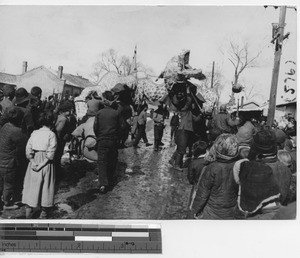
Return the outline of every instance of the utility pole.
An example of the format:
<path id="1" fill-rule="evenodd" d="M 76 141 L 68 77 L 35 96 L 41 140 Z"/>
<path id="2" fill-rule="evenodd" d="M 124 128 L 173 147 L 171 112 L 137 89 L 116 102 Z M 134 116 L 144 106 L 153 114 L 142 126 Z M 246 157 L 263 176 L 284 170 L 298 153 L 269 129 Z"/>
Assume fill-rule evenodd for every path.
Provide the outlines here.
<path id="1" fill-rule="evenodd" d="M 271 126 L 273 124 L 276 106 L 277 87 L 278 83 L 279 72 L 281 55 L 282 53 L 282 43 L 285 38 L 284 34 L 284 30 L 286 13 L 286 6 L 281 6 L 280 8 L 279 21 L 277 34 L 273 37 L 272 43 L 276 41 L 275 46 L 275 50 L 274 63 L 272 77 L 271 87 L 269 101 L 269 105 L 267 121 L 267 125 Z"/>
<path id="2" fill-rule="evenodd" d="M 211 88 L 213 88 L 214 76 L 214 66 L 215 62 L 213 61 L 212 71 L 211 84 Z"/>
<path id="3" fill-rule="evenodd" d="M 137 45 L 135 46 L 134 55 L 134 68 L 136 80 L 136 84 L 138 82 L 137 73 Z"/>

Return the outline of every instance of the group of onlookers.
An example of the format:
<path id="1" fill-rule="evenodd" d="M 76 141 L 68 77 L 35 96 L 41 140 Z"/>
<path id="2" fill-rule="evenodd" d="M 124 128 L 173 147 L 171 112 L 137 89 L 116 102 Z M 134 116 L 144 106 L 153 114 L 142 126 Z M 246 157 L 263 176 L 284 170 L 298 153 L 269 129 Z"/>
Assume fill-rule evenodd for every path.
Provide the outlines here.
<path id="1" fill-rule="evenodd" d="M 193 186 L 189 206 L 194 218 L 203 219 L 231 219 L 236 218 L 261 219 L 277 217 L 281 208 L 295 200 L 296 178 L 296 120 L 292 117 L 287 118 L 288 124 L 284 127 L 275 124 L 271 127 L 266 126 L 263 121 L 241 115 L 234 117 L 227 113 L 226 106 L 222 105 L 218 114 L 214 115 L 210 109 L 206 112 L 188 95 L 179 87 L 178 91 L 170 97 L 171 103 L 176 111 L 170 121 L 170 140 L 176 144 L 176 149 L 169 162 L 174 169 L 181 171 L 187 168 L 187 179 Z M 3 95 L 0 105 L 1 114 L 0 121 L 0 193 L 4 210 L 18 209 L 21 203 L 26 205 L 26 218 L 31 218 L 34 208 L 40 207 L 40 218 L 46 218 L 53 204 L 56 179 L 64 173 L 60 165 L 66 144 L 73 137 L 83 137 L 85 146 L 76 148 L 87 148 L 86 158 L 91 153 L 91 160 L 98 161 L 99 193 L 103 194 L 113 189 L 117 181 L 116 167 L 118 158 L 118 149 L 129 147 L 125 144 L 131 132 L 133 148 L 138 148 L 142 138 L 147 147 L 153 144 L 148 142 L 146 128 L 148 116 L 146 103 L 136 106 L 130 102 L 130 92 L 125 84 L 118 84 L 110 91 L 106 91 L 100 96 L 94 91 L 87 96 L 87 113 L 80 122 L 76 120 L 74 102 L 70 99 L 65 99 L 59 102 L 51 95 L 47 100 L 41 101 L 42 89 L 35 85 L 30 92 L 23 88 L 16 89 L 10 85 L 3 86 Z M 165 127 L 166 107 L 163 102 L 159 102 L 157 109 L 152 111 L 150 116 L 154 123 L 154 150 L 159 151 L 163 145 L 162 139 Z"/>
<path id="2" fill-rule="evenodd" d="M 59 105 L 53 105 L 53 97 L 49 97 L 47 101 L 41 101 L 42 92 L 41 88 L 37 86 L 32 87 L 30 93 L 24 88 L 15 89 L 13 85 L 4 85 L 3 90 L 3 95 L 0 105 L 1 109 L 0 124 L 0 180 L 1 210 L 11 210 L 20 208 L 21 203 L 26 204 L 26 219 L 31 217 L 35 208 L 40 208 L 40 218 L 46 218 L 49 211 L 49 208 L 53 206 L 54 194 L 54 188 L 56 175 L 55 171 L 61 171 L 60 160 L 64 146 L 76 126 L 76 119 L 73 113 L 75 104 L 68 100 L 62 100 Z"/>
<path id="3" fill-rule="evenodd" d="M 219 129 L 219 134 L 213 142 L 206 142 L 201 139 L 194 144 L 192 149 L 193 157 L 187 164 L 187 176 L 189 181 L 193 186 L 190 201 L 190 216 L 199 219 L 261 219 L 284 218 L 280 215 L 282 210 L 289 209 L 286 205 L 295 201 L 296 197 L 296 123 L 294 118 L 290 118 L 287 128 L 269 127 L 254 119 L 242 117 L 234 120 L 236 124 L 232 122 L 229 114 L 221 110 L 220 114 L 213 117 L 212 126 L 209 131 Z M 292 210 L 293 217 L 296 211 Z"/>

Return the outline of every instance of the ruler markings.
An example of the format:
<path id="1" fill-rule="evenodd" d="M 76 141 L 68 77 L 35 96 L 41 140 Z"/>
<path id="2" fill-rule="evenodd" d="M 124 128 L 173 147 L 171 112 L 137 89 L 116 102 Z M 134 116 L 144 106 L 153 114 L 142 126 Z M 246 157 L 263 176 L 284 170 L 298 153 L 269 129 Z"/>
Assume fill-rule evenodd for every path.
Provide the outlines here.
<path id="1" fill-rule="evenodd" d="M 74 236 L 74 233 L 70 231 L 54 232 L 56 231 L 44 231 L 40 230 L 42 231 L 36 231 L 36 236 L 61 236 L 59 237 L 68 236 Z"/>
<path id="2" fill-rule="evenodd" d="M 75 224 L 65 224 L 53 223 L 47 224 L 43 223 L 23 224 L 9 224 L 0 224 L 0 249 L 3 251 L 14 251 L 23 252 L 27 251 L 36 252 L 51 252 L 100 253 L 162 253 L 161 232 L 160 226 L 154 225 L 114 225 L 95 225 L 85 224 L 81 225 Z"/>
<path id="3" fill-rule="evenodd" d="M 113 237 L 112 240 L 113 238 L 113 242 L 123 242 L 123 241 L 127 242 L 134 241 L 132 242 L 139 241 L 149 241 L 151 240 L 147 237 Z"/>
<path id="4" fill-rule="evenodd" d="M 105 241 L 109 242 L 107 241 L 112 241 L 112 237 L 110 236 L 75 236 L 75 241 L 99 241 L 103 242 Z"/>
<path id="5" fill-rule="evenodd" d="M 88 232 L 82 231 L 80 232 L 74 232 L 74 236 L 112 236 L 112 233 L 110 232 L 94 232 L 92 231 Z"/>
<path id="6" fill-rule="evenodd" d="M 112 236 L 115 237 L 132 237 L 130 236 L 135 237 L 149 237 L 149 233 L 147 232 L 112 232 Z"/>

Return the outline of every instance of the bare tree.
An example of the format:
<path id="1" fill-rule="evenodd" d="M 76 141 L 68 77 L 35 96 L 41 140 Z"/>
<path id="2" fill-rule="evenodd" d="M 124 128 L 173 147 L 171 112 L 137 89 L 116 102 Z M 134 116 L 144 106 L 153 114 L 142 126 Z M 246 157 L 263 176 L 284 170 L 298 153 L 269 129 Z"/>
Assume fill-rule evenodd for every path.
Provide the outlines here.
<path id="1" fill-rule="evenodd" d="M 258 53 L 257 54 L 250 57 L 248 43 L 244 43 L 242 47 L 238 44 L 231 41 L 230 42 L 230 48 L 227 52 L 229 56 L 228 59 L 234 67 L 234 82 L 232 82 L 233 86 L 238 84 L 239 77 L 243 71 L 247 68 L 254 67 L 258 66 L 257 65 L 254 61 L 257 59 L 262 52 L 262 50 L 258 51 Z"/>
<path id="2" fill-rule="evenodd" d="M 157 74 L 156 76 L 152 68 L 148 66 L 143 64 L 140 62 L 138 62 L 137 65 L 137 72 L 143 74 L 143 78 L 150 79 L 151 77 L 156 78 L 157 78 Z"/>
<path id="3" fill-rule="evenodd" d="M 232 86 L 235 87 L 243 87 L 239 84 L 239 80 L 240 76 L 246 68 L 257 67 L 258 65 L 256 61 L 262 52 L 262 49 L 258 50 L 259 51 L 255 54 L 250 54 L 250 51 L 249 46 L 247 42 L 240 43 L 236 43 L 239 41 L 237 40 L 229 40 L 229 45 L 227 49 L 226 54 L 228 55 L 228 59 L 233 66 L 234 68 L 234 79 L 232 82 Z M 235 103 L 234 93 L 233 91 L 230 97 L 229 105 L 234 105 Z M 221 53 L 224 54 L 226 52 L 221 49 L 220 49 Z"/>
<path id="4" fill-rule="evenodd" d="M 122 74 L 122 66 L 125 60 L 124 59 L 119 57 L 117 52 L 113 49 L 110 49 L 100 54 L 99 59 L 99 61 L 94 64 L 94 71 L 90 74 L 91 80 L 96 86 L 100 81 L 103 75 L 108 72 L 114 71 L 118 73 L 118 74 Z"/>
<path id="5" fill-rule="evenodd" d="M 244 87 L 245 86 L 243 90 L 244 95 L 245 99 L 245 101 L 249 102 L 252 101 L 259 99 L 257 98 L 263 99 L 264 96 L 255 88 L 255 84 L 247 85 L 246 82 L 243 82 Z"/>
<path id="6" fill-rule="evenodd" d="M 110 50 L 106 51 L 99 55 L 99 61 L 94 64 L 94 71 L 90 74 L 91 80 L 93 84 L 98 85 L 101 79 L 105 73 L 114 71 L 121 75 L 127 76 L 128 75 L 133 74 L 136 72 L 134 69 L 135 64 L 133 63 L 132 59 L 127 56 L 123 55 L 124 56 L 119 56 L 117 52 L 113 49 L 108 49 Z M 141 72 L 146 75 L 144 77 L 148 78 L 153 75 L 153 70 L 139 62 L 137 64 L 137 72 Z"/>

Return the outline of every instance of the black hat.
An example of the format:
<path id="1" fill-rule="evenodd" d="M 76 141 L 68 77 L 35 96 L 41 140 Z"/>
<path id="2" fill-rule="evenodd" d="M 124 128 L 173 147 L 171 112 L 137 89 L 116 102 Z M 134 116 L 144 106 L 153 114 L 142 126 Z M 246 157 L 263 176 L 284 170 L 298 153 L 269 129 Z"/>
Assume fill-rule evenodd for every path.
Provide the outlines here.
<path id="1" fill-rule="evenodd" d="M 254 141 L 251 147 L 253 149 L 258 153 L 256 154 L 275 154 L 277 153 L 277 149 L 276 138 L 275 132 L 270 130 L 265 129 L 256 133 L 256 134 L 254 137 Z"/>
<path id="2" fill-rule="evenodd" d="M 64 102 L 61 104 L 60 105 L 58 108 L 58 110 L 62 112 L 71 111 L 73 109 L 73 105 L 69 102 L 67 101 L 65 102 Z"/>
<path id="3" fill-rule="evenodd" d="M 274 150 L 274 146 L 276 146 L 276 137 L 275 133 L 269 130 L 262 130 L 258 132 L 257 132 L 253 139 L 255 147 L 261 151 L 267 153 L 269 153 Z"/>
<path id="4" fill-rule="evenodd" d="M 14 104 L 17 105 L 21 104 L 29 100 L 30 98 L 29 94 L 25 88 L 19 88 L 18 90 L 17 88 L 15 95 Z"/>

